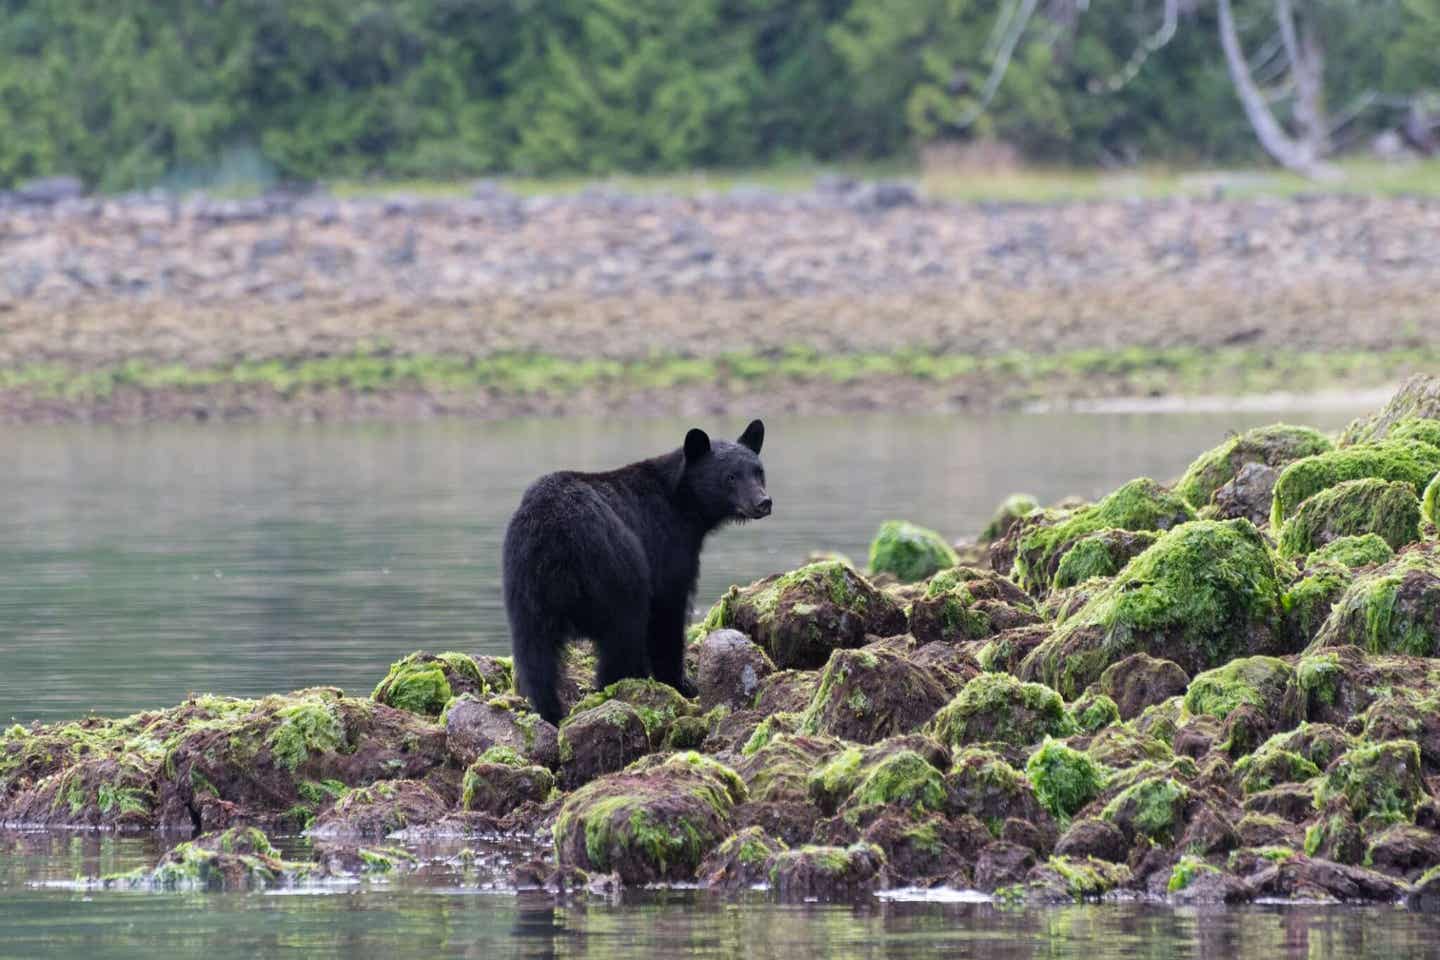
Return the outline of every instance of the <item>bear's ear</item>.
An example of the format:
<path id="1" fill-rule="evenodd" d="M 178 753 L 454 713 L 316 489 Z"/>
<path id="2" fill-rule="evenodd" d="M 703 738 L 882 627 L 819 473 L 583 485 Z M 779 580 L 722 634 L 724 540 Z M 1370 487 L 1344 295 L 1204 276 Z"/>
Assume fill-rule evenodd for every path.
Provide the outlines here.
<path id="1" fill-rule="evenodd" d="M 761 420 L 756 419 L 751 421 L 738 440 L 740 444 L 748 448 L 757 455 L 760 453 L 764 438 L 764 425 Z"/>
<path id="2" fill-rule="evenodd" d="M 710 452 L 711 444 L 709 437 L 702 429 L 692 428 L 687 432 L 684 443 L 684 456 L 687 461 L 696 461 Z"/>

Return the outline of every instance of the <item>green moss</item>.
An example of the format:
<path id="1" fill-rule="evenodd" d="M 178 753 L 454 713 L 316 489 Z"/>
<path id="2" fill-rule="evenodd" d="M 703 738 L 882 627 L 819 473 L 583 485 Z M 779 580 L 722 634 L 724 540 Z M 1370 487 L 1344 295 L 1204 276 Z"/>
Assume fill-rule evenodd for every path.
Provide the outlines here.
<path id="1" fill-rule="evenodd" d="M 1371 478 L 1341 482 L 1319 492 L 1305 500 L 1284 524 L 1279 536 L 1278 553 L 1285 557 L 1303 557 L 1337 537 L 1353 537 L 1371 534 L 1378 536 L 1393 550 L 1419 539 L 1420 503 L 1412 484 Z"/>
<path id="2" fill-rule="evenodd" d="M 756 727 L 742 749 L 742 754 L 747 756 L 755 754 L 772 742 L 777 735 L 784 733 L 793 733 L 798 729 L 802 713 L 778 712 L 767 717 Z"/>
<path id="3" fill-rule="evenodd" d="M 1020 535 L 1011 576 L 1022 588 L 1032 593 L 1048 589 L 1065 552 L 1081 538 L 1107 528 L 1135 531 L 1165 529 L 1195 518 L 1194 512 L 1182 498 L 1169 492 L 1148 477 L 1128 482 L 1094 505 L 1082 508 L 1052 523 L 1034 525 Z"/>
<path id="4" fill-rule="evenodd" d="M 1037 798 L 1058 821 L 1065 822 L 1097 796 L 1103 787 L 1106 775 L 1103 767 L 1086 754 L 1047 738 L 1043 746 L 1032 754 L 1027 762 L 1025 771 L 1035 790 Z"/>
<path id="5" fill-rule="evenodd" d="M 1068 709 L 1078 732 L 1092 734 L 1121 721 L 1118 706 L 1112 698 L 1104 694 L 1086 694 L 1072 703 Z"/>
<path id="6" fill-rule="evenodd" d="M 1184 785 L 1169 777 L 1150 777 L 1128 787 L 1108 803 L 1102 813 L 1102 818 L 1109 821 L 1125 821 L 1134 831 L 1160 843 L 1170 842 L 1176 834 L 1179 812 L 1188 796 L 1188 790 Z"/>
<path id="7" fill-rule="evenodd" d="M 1195 521 L 1167 531 L 1028 656 L 1021 670 L 1050 684 L 1063 695 L 1073 697 L 1099 677 L 1106 667 L 1137 651 L 1174 660 L 1190 671 L 1218 665 L 1246 652 L 1248 638 L 1258 630 L 1278 634 L 1283 629 L 1280 585 L 1273 555 L 1259 531 L 1247 520 Z"/>
<path id="8" fill-rule="evenodd" d="M 981 742 L 1003 742 L 1022 747 L 1038 742 L 1047 736 L 1064 737 L 1075 733 L 1075 725 L 1059 695 L 1053 690 L 1041 684 L 1023 683 L 1009 674 L 983 673 L 971 679 L 951 701 L 936 714 L 930 726 L 942 741 L 957 746 Z"/>
<path id="9" fill-rule="evenodd" d="M 308 780 L 298 781 L 296 785 L 299 796 L 308 803 L 318 805 L 338 798 L 346 794 L 348 787 L 342 782 L 333 778 L 320 781 L 314 781 Z M 219 795 L 212 784 L 208 791 Z M 192 771 L 192 779 L 198 774 Z"/>
<path id="10" fill-rule="evenodd" d="M 862 779 L 864 755 L 859 747 L 848 747 L 830 758 L 810 775 L 808 789 L 809 796 L 820 803 L 822 808 L 834 809 L 852 794 Z"/>
<path id="11" fill-rule="evenodd" d="M 467 769 L 462 781 L 462 805 L 464 809 L 499 812 L 516 801 L 517 797 L 524 799 L 542 799 L 550 794 L 556 785 L 553 774 L 543 767 L 529 764 L 504 747 L 492 747 Z"/>
<path id="12" fill-rule="evenodd" d="M 653 744 L 664 735 L 677 717 L 694 715 L 698 708 L 672 687 L 657 680 L 646 678 L 626 678 L 586 696 L 573 707 L 570 713 L 572 717 L 610 701 L 616 700 L 629 704 L 639 716 Z"/>
<path id="13" fill-rule="evenodd" d="M 1247 794 L 1264 791 L 1282 783 L 1301 783 L 1319 775 L 1320 771 L 1316 765 L 1298 754 L 1287 750 L 1262 748 L 1240 759 L 1235 766 L 1235 773 L 1240 779 L 1242 791 Z"/>
<path id="14" fill-rule="evenodd" d="M 1386 440 L 1413 440 L 1426 443 L 1440 450 L 1440 420 L 1423 417 L 1408 417 L 1398 421 L 1391 427 L 1386 435 Z"/>
<path id="15" fill-rule="evenodd" d="M 1387 441 L 1346 447 L 1296 461 L 1285 468 L 1277 478 L 1272 499 L 1271 525 L 1273 529 L 1281 529 L 1285 521 L 1298 510 L 1305 500 L 1344 481 L 1372 478 L 1408 484 L 1417 497 L 1440 469 L 1440 449 L 1414 440 Z"/>
<path id="16" fill-rule="evenodd" d="M 405 866 L 412 865 L 416 862 L 415 856 L 402 848 L 391 846 L 380 848 L 359 848 L 357 852 L 362 864 L 362 872 L 369 874 L 384 874 L 391 873 Z"/>
<path id="17" fill-rule="evenodd" d="M 941 773 L 916 752 L 904 750 L 886 757 L 872 767 L 853 792 L 850 802 L 858 806 L 874 804 L 895 805 L 914 811 L 938 811 L 944 807 L 946 792 Z"/>
<path id="18" fill-rule="evenodd" d="M 1371 653 L 1397 653 L 1428 657 L 1440 654 L 1440 636 L 1434 628 L 1440 620 L 1440 555 L 1419 549 L 1404 552 L 1387 564 L 1358 576 L 1335 604 L 1329 617 L 1310 646 L 1312 652 L 1326 646 L 1355 645 Z"/>
<path id="19" fill-rule="evenodd" d="M 1216 874 L 1222 872 L 1199 858 L 1184 854 L 1172 869 L 1167 886 L 1167 892 L 1173 894 L 1183 891 L 1200 875 L 1205 873 Z"/>
<path id="20" fill-rule="evenodd" d="M 1310 566 L 1323 563 L 1334 563 L 1350 569 L 1384 563 L 1393 558 L 1394 552 L 1388 543 L 1377 534 L 1368 533 L 1364 535 L 1339 537 L 1310 553 L 1308 560 Z"/>
<path id="21" fill-rule="evenodd" d="M 427 716 L 439 716 L 454 695 L 441 660 L 416 652 L 392 664 L 387 675 L 376 687 L 372 694 L 374 700 L 396 708 Z M 472 659 L 469 665 L 478 681 L 479 674 Z"/>
<path id="22" fill-rule="evenodd" d="M 1334 801 L 1343 800 L 1357 821 L 1372 816 L 1388 822 L 1409 822 L 1415 807 L 1425 794 L 1419 748 L 1413 740 L 1394 740 L 1375 744 L 1365 744 L 1343 754 L 1327 771 L 1316 787 L 1315 802 L 1317 809 L 1325 809 Z"/>
<path id="23" fill-rule="evenodd" d="M 1440 527 L 1440 474 L 1437 475 L 1425 490 L 1422 502 L 1422 513 L 1424 520 L 1433 526 Z"/>
<path id="24" fill-rule="evenodd" d="M 1215 491 L 1233 479 L 1246 463 L 1265 463 L 1275 468 L 1288 461 L 1329 451 L 1334 446 L 1325 435 L 1311 428 L 1279 424 L 1272 424 L 1232 436 L 1223 443 L 1200 455 L 1187 469 L 1174 488 L 1176 493 L 1197 509 L 1209 504 Z"/>
<path id="25" fill-rule="evenodd" d="M 1039 502 L 1032 495 L 1021 493 L 1010 494 L 999 506 L 979 536 L 982 541 L 992 541 L 1002 536 L 1018 520 L 1040 508 Z"/>
<path id="26" fill-rule="evenodd" d="M 1283 719 L 1278 708 L 1289 700 L 1293 709 L 1297 709 L 1298 683 L 1294 669 L 1280 659 L 1272 657 L 1249 657 L 1232 661 L 1224 666 L 1200 674 L 1193 679 L 1184 697 L 1184 708 L 1189 715 L 1207 715 L 1223 720 L 1238 707 L 1245 705 L 1255 707 L 1278 721 Z"/>
<path id="27" fill-rule="evenodd" d="M 945 539 L 934 531 L 903 521 L 888 521 L 883 524 L 869 548 L 869 566 L 872 573 L 891 573 L 903 582 L 914 582 L 925 579 L 940 570 L 955 566 L 959 562 L 958 557 Z"/>
<path id="28" fill-rule="evenodd" d="M 1130 880 L 1130 870 L 1125 866 L 1090 857 L 1084 859 L 1060 856 L 1050 858 L 1046 865 L 1062 878 L 1071 897 L 1078 902 L 1098 898 Z"/>
<path id="29" fill-rule="evenodd" d="M 1084 536 L 1065 552 L 1061 558 L 1051 585 L 1055 589 L 1065 589 L 1096 577 L 1110 577 L 1120 572 L 1132 558 L 1155 542 L 1159 535 L 1152 531 L 1123 531 L 1106 529 Z"/>
<path id="30" fill-rule="evenodd" d="M 1314 559 L 1318 554 L 1312 557 L 1304 578 L 1295 582 L 1286 589 L 1281 600 L 1287 631 L 1297 646 L 1307 645 L 1316 635 L 1330 613 L 1334 605 L 1353 581 L 1354 575 L 1349 569 L 1334 562 L 1318 562 Z M 1375 540 L 1384 546 L 1377 536 Z"/>
<path id="31" fill-rule="evenodd" d="M 345 742 L 345 731 L 343 723 L 333 703 L 320 699 L 306 699 L 277 711 L 276 716 L 281 720 L 267 738 L 267 742 L 278 764 L 292 771 L 305 762 L 311 752 L 325 752 L 339 749 Z"/>
<path id="32" fill-rule="evenodd" d="M 477 762 L 491 764 L 496 764 L 514 767 L 521 767 L 529 765 L 527 760 L 511 748 L 501 745 L 497 745 L 489 748 L 477 758 Z"/>

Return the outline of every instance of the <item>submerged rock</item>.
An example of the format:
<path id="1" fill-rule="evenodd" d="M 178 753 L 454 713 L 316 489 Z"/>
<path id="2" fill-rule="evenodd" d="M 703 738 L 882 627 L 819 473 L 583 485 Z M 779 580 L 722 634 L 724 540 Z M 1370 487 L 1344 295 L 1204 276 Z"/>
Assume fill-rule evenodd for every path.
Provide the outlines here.
<path id="1" fill-rule="evenodd" d="M 111 887 L 174 890 L 247 891 L 299 885 L 319 874 L 316 864 L 285 861 L 260 830 L 253 828 L 231 828 L 222 832 L 206 834 L 194 840 L 179 844 L 164 854 L 152 870 L 141 869 L 105 879 L 104 886 Z"/>
<path id="2" fill-rule="evenodd" d="M 770 577 L 745 588 L 732 588 L 709 613 L 702 627 L 707 631 L 724 627 L 736 628 L 764 648 L 778 668 L 815 668 L 822 666 L 834 649 L 864 646 L 867 636 L 890 636 L 906 632 L 905 614 L 894 600 L 843 563 L 831 561 L 812 564 L 788 574 Z"/>
<path id="3" fill-rule="evenodd" d="M 904 584 L 926 579 L 941 570 L 955 566 L 959 561 L 954 549 L 935 531 L 903 521 L 888 521 L 883 524 L 869 548 L 869 568 L 873 574 L 890 573 Z"/>

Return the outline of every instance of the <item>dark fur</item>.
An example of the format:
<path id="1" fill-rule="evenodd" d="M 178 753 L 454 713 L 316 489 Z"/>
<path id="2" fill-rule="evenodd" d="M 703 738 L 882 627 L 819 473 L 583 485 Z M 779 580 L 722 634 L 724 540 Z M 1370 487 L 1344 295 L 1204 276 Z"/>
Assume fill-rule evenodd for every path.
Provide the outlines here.
<path id="1" fill-rule="evenodd" d="M 736 443 L 711 441 L 701 429 L 690 430 L 681 449 L 605 473 L 558 472 L 542 477 L 528 488 L 506 531 L 503 550 L 504 597 L 510 625 L 517 687 L 545 719 L 558 724 L 562 714 L 556 690 L 560 654 L 565 643 L 576 636 L 593 640 L 598 658 L 597 682 L 601 688 L 622 678 L 652 676 L 691 696 L 683 665 L 684 632 L 699 570 L 699 557 L 705 536 L 725 522 L 768 516 L 771 504 L 758 454 L 764 439 L 764 425 L 756 419 Z"/>

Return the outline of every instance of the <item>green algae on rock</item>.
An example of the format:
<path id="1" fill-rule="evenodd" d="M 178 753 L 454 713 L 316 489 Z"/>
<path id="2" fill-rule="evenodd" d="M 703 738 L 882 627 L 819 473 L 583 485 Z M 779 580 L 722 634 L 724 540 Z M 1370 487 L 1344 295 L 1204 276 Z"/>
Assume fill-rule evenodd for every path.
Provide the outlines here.
<path id="1" fill-rule="evenodd" d="M 1401 424 L 1419 419 L 1440 421 L 1440 377 L 1416 373 L 1404 382 L 1379 413 L 1371 417 L 1358 419 L 1349 425 L 1341 437 L 1341 446 L 1373 442 L 1390 438 Z"/>
<path id="2" fill-rule="evenodd" d="M 836 650 L 829 657 L 813 699 L 800 721 L 800 733 L 826 734 L 861 743 L 875 743 L 893 735 L 910 732 L 924 725 L 948 700 L 946 690 L 930 672 L 892 652 L 867 647 L 856 650 Z"/>
<path id="3" fill-rule="evenodd" d="M 980 534 L 980 540 L 986 542 L 995 540 L 1005 535 L 1016 522 L 1040 508 L 1038 500 L 1029 494 L 1015 493 L 1006 497 L 996 509 L 990 520 Z"/>
<path id="4" fill-rule="evenodd" d="M 1363 535 L 1339 537 L 1310 553 L 1307 559 L 1307 566 L 1322 563 L 1335 563 L 1350 569 L 1381 564 L 1391 559 L 1395 552 L 1388 543 L 1377 534 L 1368 533 Z"/>
<path id="5" fill-rule="evenodd" d="M 1173 490 L 1197 510 L 1209 504 L 1216 490 L 1233 480 L 1245 464 L 1258 463 L 1273 467 L 1279 467 L 1294 460 L 1330 451 L 1333 445 L 1329 438 L 1312 428 L 1282 424 L 1259 427 L 1231 437 L 1218 446 L 1200 455 L 1187 469 Z"/>
<path id="6" fill-rule="evenodd" d="M 1440 654 L 1440 551 L 1432 543 L 1410 548 L 1385 564 L 1359 575 L 1338 600 L 1309 648 L 1313 652 L 1325 647 L 1353 645 L 1375 654 L 1396 653 L 1430 657 Z"/>
<path id="7" fill-rule="evenodd" d="M 1422 503 L 1422 514 L 1425 521 L 1434 527 L 1440 527 L 1440 474 L 1437 474 L 1425 490 Z"/>
<path id="8" fill-rule="evenodd" d="M 1370 478 L 1408 484 L 1418 498 L 1440 470 L 1440 449 L 1416 440 L 1385 440 L 1377 443 L 1346 447 L 1298 460 L 1285 467 L 1277 479 L 1273 492 L 1271 525 L 1276 531 L 1312 496 L 1346 481 Z"/>
<path id="9" fill-rule="evenodd" d="M 704 859 L 697 872 L 701 885 L 709 888 L 728 890 L 746 890 L 769 881 L 769 865 L 773 856 L 789 848 L 784 842 L 768 835 L 760 826 L 749 826 L 729 836 Z"/>
<path id="10" fill-rule="evenodd" d="M 935 715 L 932 726 L 937 738 L 955 747 L 988 742 L 998 742 L 1023 747 L 1039 742 L 1048 736 L 1065 737 L 1075 732 L 1075 725 L 1059 695 L 1052 689 L 1041 684 L 1023 682 L 1008 674 L 983 673 L 969 681 L 954 698 Z"/>
<path id="11" fill-rule="evenodd" d="M 489 692 L 489 687 L 475 660 L 466 654 L 451 652 L 432 655 L 422 651 L 417 651 L 392 664 L 386 677 L 378 683 L 371 697 L 377 702 L 427 716 L 439 716 L 452 697 L 466 693 L 480 696 Z"/>
<path id="12" fill-rule="evenodd" d="M 1307 555 L 1340 538 L 1354 538 L 1366 535 L 1379 536 L 1393 551 L 1419 539 L 1420 502 L 1412 485 L 1402 482 L 1389 482 L 1374 477 L 1339 483 L 1306 499 L 1279 531 L 1278 555 L 1289 558 Z"/>
<path id="13" fill-rule="evenodd" d="M 1095 762 L 1090 755 L 1047 738 L 1042 747 L 1031 755 L 1026 764 L 1025 772 L 1034 787 L 1037 798 L 1057 821 L 1066 822 L 1099 794 L 1106 775 L 1103 766 Z"/>
<path id="14" fill-rule="evenodd" d="M 1280 586 L 1273 556 L 1261 533 L 1246 520 L 1190 522 L 1167 532 L 1026 657 L 1019 674 L 1024 678 L 1041 680 L 1071 698 L 1100 676 L 1108 666 L 1136 652 L 1173 660 L 1191 674 L 1218 666 L 1239 655 L 1276 651 L 1283 635 Z"/>
<path id="15" fill-rule="evenodd" d="M 1113 823 L 1129 837 L 1144 836 L 1157 843 L 1168 843 L 1178 838 L 1182 811 L 1189 797 L 1189 789 L 1173 778 L 1158 776 L 1136 782 L 1116 796 L 1102 811 L 1102 818 Z"/>
<path id="16" fill-rule="evenodd" d="M 505 747 L 493 747 L 467 768 L 462 783 L 462 806 L 465 810 L 491 814 L 502 817 L 514 811 L 523 803 L 542 803 L 548 798 L 555 786 L 555 777 L 546 768 L 528 763 L 519 755 Z"/>
<path id="17" fill-rule="evenodd" d="M 1141 553 L 1155 542 L 1159 534 L 1153 531 L 1131 531 L 1120 529 L 1105 529 L 1087 535 L 1078 540 L 1063 555 L 1056 570 L 1051 586 L 1055 589 L 1063 589 L 1074 586 L 1095 577 L 1111 577 L 1119 573 L 1130 560 Z"/>
<path id="18" fill-rule="evenodd" d="M 847 847 L 805 845 L 798 848 L 779 851 L 771 856 L 767 869 L 771 889 L 783 900 L 826 900 L 850 898 L 868 894 L 882 884 L 886 863 L 883 851 L 873 844 L 857 843 Z"/>
<path id="19" fill-rule="evenodd" d="M 1086 693 L 1071 703 L 1067 709 L 1074 722 L 1077 733 L 1092 734 L 1121 721 L 1119 709 L 1114 700 L 1104 693 Z"/>
<path id="20" fill-rule="evenodd" d="M 165 853 L 153 869 L 141 869 L 104 879 L 104 886 L 133 889 L 142 888 L 172 891 L 248 891 L 300 885 L 319 872 L 315 864 L 284 861 L 263 832 L 253 827 L 236 827 L 181 843 Z"/>
<path id="21" fill-rule="evenodd" d="M 1264 655 L 1233 660 L 1220 667 L 1199 674 L 1192 681 L 1182 702 L 1188 715 L 1207 715 L 1223 721 L 1239 708 L 1247 706 L 1257 709 L 1280 730 L 1288 730 L 1299 724 L 1304 717 L 1304 704 L 1295 669 L 1282 660 Z"/>
<path id="22" fill-rule="evenodd" d="M 836 560 L 807 565 L 790 573 L 766 578 L 744 588 L 732 587 L 711 610 L 701 626 L 706 633 L 727 626 L 746 634 L 765 650 L 777 667 L 813 669 L 824 665 L 833 649 L 864 646 L 867 635 L 890 636 L 905 632 L 904 610 L 888 594 L 875 588 L 852 568 Z"/>
<path id="23" fill-rule="evenodd" d="M 650 678 L 626 678 L 582 698 L 569 712 L 573 716 L 611 701 L 619 701 L 629 704 L 640 717 L 652 744 L 657 747 L 662 743 L 671 725 L 678 717 L 698 715 L 698 707 L 669 685 Z"/>
<path id="24" fill-rule="evenodd" d="M 869 569 L 872 574 L 889 573 L 905 584 L 926 579 L 939 571 L 957 565 L 960 561 L 954 550 L 942 536 L 934 531 L 905 521 L 885 521 L 869 547 Z"/>
<path id="25" fill-rule="evenodd" d="M 1107 529 L 1134 531 L 1166 530 L 1196 518 L 1194 511 L 1183 499 L 1149 478 L 1139 478 L 1125 484 L 1095 504 L 1080 508 L 1070 514 L 1031 514 L 1011 532 L 1018 535 L 1011 578 L 1024 590 L 1033 593 L 1050 589 L 1065 554 L 1083 537 Z"/>
<path id="26" fill-rule="evenodd" d="M 1352 816 L 1358 821 L 1373 815 L 1386 822 L 1407 822 L 1411 820 L 1416 806 L 1427 793 L 1421 774 L 1420 749 L 1414 741 L 1396 740 L 1357 746 L 1338 757 L 1315 787 L 1315 802 L 1317 809 L 1324 809 L 1335 801 L 1343 801 Z"/>

